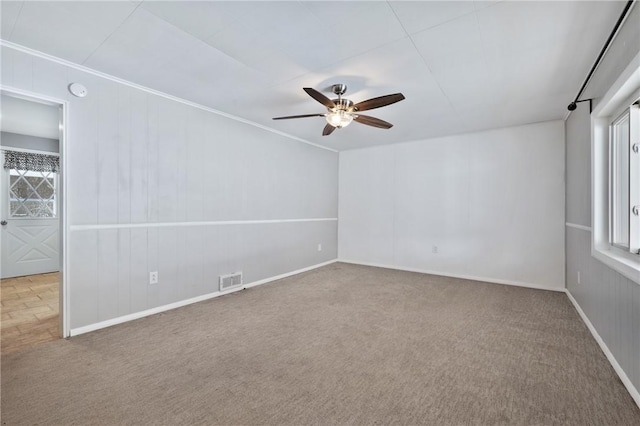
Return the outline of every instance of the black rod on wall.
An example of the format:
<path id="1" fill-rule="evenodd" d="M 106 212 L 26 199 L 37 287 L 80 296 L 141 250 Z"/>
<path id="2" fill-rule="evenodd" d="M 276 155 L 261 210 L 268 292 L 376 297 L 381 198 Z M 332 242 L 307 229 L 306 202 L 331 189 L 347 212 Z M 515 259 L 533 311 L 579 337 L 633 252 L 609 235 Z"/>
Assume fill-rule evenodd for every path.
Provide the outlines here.
<path id="1" fill-rule="evenodd" d="M 580 102 L 589 101 L 590 105 L 590 113 L 591 111 L 591 99 L 579 100 L 580 96 L 582 95 L 594 73 L 597 68 L 598 67 L 621 25 L 622 24 L 635 0 L 628 0 L 622 12 L 609 36 L 604 45 L 586 78 L 574 100 L 567 107 L 569 111 L 574 111 L 577 107 L 576 103 Z"/>

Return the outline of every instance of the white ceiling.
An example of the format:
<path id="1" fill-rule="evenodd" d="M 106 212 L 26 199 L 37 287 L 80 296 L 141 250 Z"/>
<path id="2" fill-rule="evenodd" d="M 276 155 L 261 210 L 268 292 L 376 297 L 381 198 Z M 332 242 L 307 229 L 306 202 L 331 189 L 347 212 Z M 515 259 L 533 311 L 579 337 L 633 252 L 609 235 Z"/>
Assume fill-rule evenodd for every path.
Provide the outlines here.
<path id="1" fill-rule="evenodd" d="M 382 1 L 322 2 L 292 1 L 224 2 L 220 1 L 20 2 L 2 1 L 1 38 L 152 88 L 259 123 L 315 143 L 341 150 L 563 118 L 568 104 L 573 99 L 625 4 L 615 1 L 532 2 L 510 1 L 430 1 L 414 2 Z M 311 86 L 331 97 L 329 89 L 332 83 L 347 83 L 347 97 L 355 102 L 401 91 L 407 100 L 366 113 L 393 123 L 393 129 L 383 130 L 355 123 L 326 137 L 320 135 L 325 123 L 322 118 L 271 121 L 276 116 L 326 112 L 325 108 L 307 95 L 301 88 Z"/>
<path id="2" fill-rule="evenodd" d="M 7 132 L 24 135 L 53 139 L 58 140 L 60 131 L 59 125 L 60 121 L 59 114 L 59 107 L 35 102 L 11 96 L 0 95 L 0 128 L 3 132 Z"/>

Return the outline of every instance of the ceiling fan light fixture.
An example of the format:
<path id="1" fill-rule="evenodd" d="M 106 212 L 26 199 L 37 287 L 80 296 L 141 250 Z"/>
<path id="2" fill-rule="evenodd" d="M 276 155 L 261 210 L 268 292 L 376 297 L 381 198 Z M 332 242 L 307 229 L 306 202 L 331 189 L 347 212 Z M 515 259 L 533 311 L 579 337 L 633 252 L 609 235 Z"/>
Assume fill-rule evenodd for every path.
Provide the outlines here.
<path id="1" fill-rule="evenodd" d="M 292 119 L 310 117 L 324 117 L 327 122 L 321 135 L 328 136 L 337 128 L 343 128 L 349 125 L 352 121 L 356 121 L 361 124 L 383 129 L 389 129 L 394 126 L 390 123 L 385 121 L 371 116 L 361 114 L 360 112 L 387 106 L 405 99 L 403 93 L 397 93 L 369 99 L 355 104 L 350 100 L 342 97 L 346 91 L 346 85 L 342 84 L 332 85 L 332 90 L 339 98 L 331 100 L 323 94 L 312 88 L 308 87 L 302 88 L 306 93 L 315 100 L 326 107 L 327 112 L 323 114 L 307 114 L 278 117 L 274 117 L 273 120 L 277 120 Z"/>
<path id="2" fill-rule="evenodd" d="M 326 115 L 326 121 L 331 125 L 337 128 L 343 128 L 347 126 L 352 122 L 354 118 L 353 114 L 343 110 L 338 110 L 330 112 Z"/>

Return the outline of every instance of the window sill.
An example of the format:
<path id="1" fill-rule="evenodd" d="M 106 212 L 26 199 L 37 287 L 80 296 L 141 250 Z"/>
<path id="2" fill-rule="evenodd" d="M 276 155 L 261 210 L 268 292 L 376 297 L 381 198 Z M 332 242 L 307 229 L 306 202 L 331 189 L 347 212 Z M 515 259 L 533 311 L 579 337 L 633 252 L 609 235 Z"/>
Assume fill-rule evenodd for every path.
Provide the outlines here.
<path id="1" fill-rule="evenodd" d="M 592 256 L 619 273 L 638 284 L 640 284 L 640 256 L 636 256 L 631 254 L 627 255 L 623 253 L 620 253 L 613 249 L 607 247 L 605 248 L 592 248 Z M 634 259 L 630 257 L 638 257 L 638 259 Z"/>

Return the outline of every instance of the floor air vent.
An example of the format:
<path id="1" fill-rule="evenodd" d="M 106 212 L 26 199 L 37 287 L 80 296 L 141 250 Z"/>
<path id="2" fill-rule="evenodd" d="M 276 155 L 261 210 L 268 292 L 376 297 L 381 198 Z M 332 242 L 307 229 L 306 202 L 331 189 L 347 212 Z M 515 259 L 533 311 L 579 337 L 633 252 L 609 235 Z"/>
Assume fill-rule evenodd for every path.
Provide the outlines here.
<path id="1" fill-rule="evenodd" d="M 232 274 L 226 275 L 221 275 L 219 278 L 219 290 L 221 291 L 226 290 L 233 287 L 241 285 L 243 283 L 242 276 L 242 272 L 237 272 Z"/>

